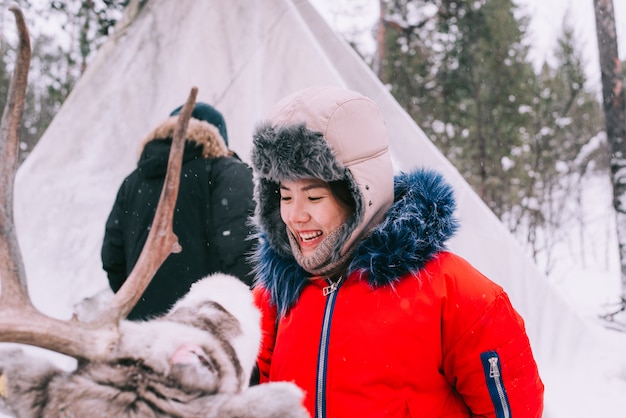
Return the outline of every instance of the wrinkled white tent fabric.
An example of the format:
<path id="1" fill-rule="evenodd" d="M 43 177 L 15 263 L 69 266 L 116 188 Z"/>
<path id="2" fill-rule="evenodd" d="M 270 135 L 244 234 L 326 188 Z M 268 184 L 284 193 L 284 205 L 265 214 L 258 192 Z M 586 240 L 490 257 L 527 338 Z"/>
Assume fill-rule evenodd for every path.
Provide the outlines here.
<path id="1" fill-rule="evenodd" d="M 446 159 L 439 152 L 348 45 L 339 38 L 306 0 L 232 0 L 226 1 L 148 0 L 131 2 L 125 21 L 119 25 L 115 35 L 103 46 L 27 161 L 18 171 L 15 200 L 16 223 L 33 301 L 45 313 L 66 319 L 77 302 L 108 287 L 99 256 L 105 221 L 122 178 L 134 168 L 139 142 L 147 132 L 186 99 L 192 85 L 199 88 L 198 99 L 215 105 L 226 117 L 231 147 L 247 161 L 253 129 L 275 102 L 291 92 L 314 84 L 338 84 L 361 92 L 376 101 L 387 119 L 396 169 L 407 170 L 422 165 L 440 169 L 456 191 L 462 228 L 450 247 L 504 287 L 524 317 L 546 387 L 546 417 L 590 416 L 582 406 L 565 409 L 559 403 L 562 386 L 577 378 L 571 363 L 594 353 L 593 334 L 569 307 L 561 300 L 512 237 Z"/>

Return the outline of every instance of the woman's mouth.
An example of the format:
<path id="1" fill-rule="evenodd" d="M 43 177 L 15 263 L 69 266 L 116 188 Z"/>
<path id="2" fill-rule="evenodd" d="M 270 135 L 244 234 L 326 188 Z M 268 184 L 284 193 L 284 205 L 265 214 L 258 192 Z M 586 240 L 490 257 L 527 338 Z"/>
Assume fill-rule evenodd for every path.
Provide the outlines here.
<path id="1" fill-rule="evenodd" d="M 313 232 L 299 233 L 300 240 L 304 243 L 308 243 L 313 241 L 315 240 L 323 234 L 321 231 L 317 231 Z"/>

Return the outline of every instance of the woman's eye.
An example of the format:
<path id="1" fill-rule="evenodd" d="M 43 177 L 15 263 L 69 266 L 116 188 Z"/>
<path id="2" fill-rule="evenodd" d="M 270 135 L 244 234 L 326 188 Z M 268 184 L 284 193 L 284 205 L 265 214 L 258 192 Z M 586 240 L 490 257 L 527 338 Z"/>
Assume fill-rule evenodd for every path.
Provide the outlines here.
<path id="1" fill-rule="evenodd" d="M 280 199 L 281 201 L 285 202 L 290 200 L 292 198 L 289 196 L 281 196 Z"/>
<path id="2" fill-rule="evenodd" d="M 322 199 L 322 197 L 310 196 L 309 199 L 311 201 L 318 201 Z"/>

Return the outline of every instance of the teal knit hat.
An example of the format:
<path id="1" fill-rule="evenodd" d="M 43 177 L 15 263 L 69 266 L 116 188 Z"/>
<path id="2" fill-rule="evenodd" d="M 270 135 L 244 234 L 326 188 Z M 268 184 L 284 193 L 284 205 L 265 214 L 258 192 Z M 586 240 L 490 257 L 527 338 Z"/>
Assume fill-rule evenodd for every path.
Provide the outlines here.
<path id="1" fill-rule="evenodd" d="M 210 105 L 202 102 L 196 102 L 196 103 L 192 112 L 191 117 L 200 120 L 205 121 L 217 127 L 227 147 L 228 145 L 228 138 L 227 134 L 226 123 L 222 114 Z M 183 106 L 181 105 L 171 112 L 170 116 L 174 116 L 179 114 Z"/>

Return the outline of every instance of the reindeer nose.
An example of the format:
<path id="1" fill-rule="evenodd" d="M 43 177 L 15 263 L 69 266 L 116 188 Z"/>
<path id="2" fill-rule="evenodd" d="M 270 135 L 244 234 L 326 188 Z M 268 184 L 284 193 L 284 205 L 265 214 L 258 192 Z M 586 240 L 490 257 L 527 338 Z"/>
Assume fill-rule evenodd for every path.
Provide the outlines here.
<path id="1" fill-rule="evenodd" d="M 200 346 L 196 344 L 190 343 L 185 343 L 179 347 L 169 359 L 169 363 L 172 365 L 197 364 L 198 362 L 205 363 L 206 361 L 206 356 L 204 352 Z"/>

